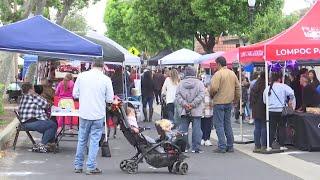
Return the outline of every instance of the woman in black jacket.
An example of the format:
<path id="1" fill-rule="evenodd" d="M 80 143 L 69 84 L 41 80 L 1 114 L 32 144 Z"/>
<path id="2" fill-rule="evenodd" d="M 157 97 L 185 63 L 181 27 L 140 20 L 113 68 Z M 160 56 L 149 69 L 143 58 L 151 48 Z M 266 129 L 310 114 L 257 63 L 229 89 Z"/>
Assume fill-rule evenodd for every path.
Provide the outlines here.
<path id="1" fill-rule="evenodd" d="M 250 103 L 252 110 L 252 116 L 254 120 L 255 129 L 254 130 L 254 137 L 255 147 L 253 151 L 254 152 L 260 152 L 265 150 L 267 145 L 267 141 L 266 120 L 265 121 L 266 114 L 266 107 L 263 101 L 263 94 L 265 87 L 265 72 L 261 72 L 260 75 L 259 79 L 257 81 L 254 85 L 250 92 Z"/>
<path id="2" fill-rule="evenodd" d="M 142 92 L 143 113 L 145 118 L 144 122 L 145 121 L 152 121 L 153 111 L 154 92 L 154 82 L 152 76 L 152 72 L 150 71 L 146 71 L 143 75 L 141 84 Z M 147 105 L 148 103 L 149 109 L 149 118 L 148 120 L 147 108 L 146 110 Z"/>

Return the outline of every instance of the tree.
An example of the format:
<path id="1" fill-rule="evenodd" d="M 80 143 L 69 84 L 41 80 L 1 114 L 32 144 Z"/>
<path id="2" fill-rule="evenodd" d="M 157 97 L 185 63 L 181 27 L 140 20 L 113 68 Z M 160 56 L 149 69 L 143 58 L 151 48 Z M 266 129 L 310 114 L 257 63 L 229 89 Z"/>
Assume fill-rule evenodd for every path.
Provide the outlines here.
<path id="1" fill-rule="evenodd" d="M 89 5 L 90 0 L 0 0 L 0 21 L 5 24 L 14 22 L 26 18 L 31 14 L 39 15 L 44 14 L 50 19 L 48 11 L 50 7 L 58 11 L 55 18 L 57 24 L 62 24 L 65 18 L 71 10 L 78 10 L 83 8 Z M 100 0 L 93 0 L 94 3 Z"/>
<path id="2" fill-rule="evenodd" d="M 105 22 L 107 26 L 107 36 L 116 41 L 120 44 L 127 48 L 131 46 L 134 46 L 141 50 L 147 49 L 148 52 L 153 53 L 168 47 L 175 49 L 178 49 L 184 47 L 191 47 L 192 41 L 192 35 L 187 38 L 183 38 L 176 36 L 170 36 L 164 29 L 157 14 L 154 11 L 154 7 L 151 8 L 150 0 L 145 1 L 141 1 L 137 0 L 131 1 L 109 0 L 106 7 L 105 16 Z"/>
<path id="3" fill-rule="evenodd" d="M 249 28 L 249 17 L 247 0 L 230 0 L 226 1 L 216 0 L 145 0 L 146 1 L 133 0 L 133 2 L 121 1 L 123 3 L 128 3 L 127 11 L 124 16 L 119 15 L 121 26 L 116 29 L 110 24 L 111 18 L 106 19 L 108 31 L 118 30 L 122 32 L 122 28 L 126 34 L 133 34 L 136 36 L 130 38 L 132 42 L 141 43 L 145 46 L 155 48 L 155 42 L 172 47 L 182 46 L 181 42 L 190 42 L 190 39 L 196 38 L 207 53 L 212 53 L 213 49 L 217 40 L 216 37 L 227 34 L 245 36 Z M 257 0 L 256 13 L 262 15 L 266 13 L 269 6 L 280 11 L 284 0 Z M 106 16 L 110 13 L 106 10 Z M 123 21 L 128 23 L 121 24 Z M 112 0 L 119 3 L 120 1 Z M 126 18 L 121 19 L 122 16 Z"/>
<path id="4" fill-rule="evenodd" d="M 87 30 L 88 30 L 88 26 L 87 25 L 86 20 L 83 15 L 82 15 L 75 13 L 70 13 L 65 19 L 62 25 L 65 28 L 69 30 L 78 34 L 82 34 L 82 35 L 86 34 Z"/>
<path id="5" fill-rule="evenodd" d="M 256 18 L 255 22 L 254 22 L 252 30 L 248 32 L 249 40 L 252 43 L 260 42 L 260 41 L 268 39 L 278 34 L 286 29 L 287 29 L 293 24 L 298 21 L 299 17 L 299 15 L 295 13 L 287 16 L 285 16 L 280 12 L 271 8 L 272 9 L 269 9 L 265 15 L 258 15 Z"/>

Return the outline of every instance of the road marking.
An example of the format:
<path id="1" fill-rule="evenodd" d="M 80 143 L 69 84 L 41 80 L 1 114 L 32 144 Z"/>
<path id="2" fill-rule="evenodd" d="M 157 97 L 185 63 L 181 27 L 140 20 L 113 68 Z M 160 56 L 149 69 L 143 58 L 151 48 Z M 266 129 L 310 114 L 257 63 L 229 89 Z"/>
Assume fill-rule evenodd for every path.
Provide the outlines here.
<path id="1" fill-rule="evenodd" d="M 300 154 L 304 154 L 309 153 L 311 152 L 299 151 L 290 151 L 292 152 L 288 151 L 290 152 L 284 152 L 279 154 L 287 155 Z"/>
<path id="2" fill-rule="evenodd" d="M 266 163 L 276 168 L 298 177 L 305 180 L 319 180 L 320 174 L 320 165 L 313 163 L 305 161 L 285 153 L 273 154 L 260 154 L 254 153 L 252 152 L 254 145 L 252 144 L 235 144 L 234 147 L 235 149 L 256 159 Z M 213 130 L 211 134 L 211 136 L 214 140 L 218 139 L 215 131 Z"/>
<path id="3" fill-rule="evenodd" d="M 21 164 L 42 164 L 46 162 L 44 161 L 30 160 L 24 160 L 26 161 L 22 161 Z"/>
<path id="4" fill-rule="evenodd" d="M 21 172 L 0 172 L 0 177 L 1 175 L 4 176 L 21 176 L 36 175 L 43 175 L 44 173 L 31 172 L 27 171 L 23 171 Z"/>

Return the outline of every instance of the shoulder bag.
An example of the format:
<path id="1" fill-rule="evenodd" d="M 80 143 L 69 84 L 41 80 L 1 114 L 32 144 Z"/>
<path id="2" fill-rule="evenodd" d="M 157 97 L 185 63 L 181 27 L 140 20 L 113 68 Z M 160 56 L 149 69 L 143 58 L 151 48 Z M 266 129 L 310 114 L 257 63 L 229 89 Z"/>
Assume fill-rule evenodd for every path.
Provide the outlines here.
<path id="1" fill-rule="evenodd" d="M 288 106 L 288 105 L 286 102 L 284 105 L 277 95 L 273 89 L 271 87 L 271 89 L 277 98 L 280 103 L 282 104 L 283 108 L 281 114 L 282 117 L 286 117 L 294 114 L 294 111 L 292 107 Z"/>

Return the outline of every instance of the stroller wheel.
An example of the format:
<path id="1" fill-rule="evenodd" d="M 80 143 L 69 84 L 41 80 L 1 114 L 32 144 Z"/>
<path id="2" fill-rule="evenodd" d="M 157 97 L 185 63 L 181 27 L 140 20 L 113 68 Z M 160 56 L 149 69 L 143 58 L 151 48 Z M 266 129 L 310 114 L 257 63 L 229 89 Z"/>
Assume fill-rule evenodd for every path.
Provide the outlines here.
<path id="1" fill-rule="evenodd" d="M 180 161 L 178 161 L 174 162 L 174 164 L 172 166 L 172 173 L 178 173 L 179 171 L 179 167 L 181 163 Z M 170 172 L 170 171 L 169 170 L 169 172 Z"/>
<path id="2" fill-rule="evenodd" d="M 179 172 L 182 176 L 183 175 L 187 174 L 188 170 L 188 168 L 189 168 L 187 163 L 186 162 L 182 162 L 179 167 Z"/>
<path id="3" fill-rule="evenodd" d="M 120 168 L 122 171 L 126 171 L 127 163 L 128 165 L 128 160 L 124 160 L 120 162 Z"/>
<path id="4" fill-rule="evenodd" d="M 138 169 L 138 164 L 137 164 L 134 162 L 128 162 L 126 168 L 126 169 L 129 174 L 133 174 L 137 173 Z"/>
<path id="5" fill-rule="evenodd" d="M 173 166 L 174 168 L 173 164 L 168 166 L 168 171 L 171 173 L 173 173 Z"/>

